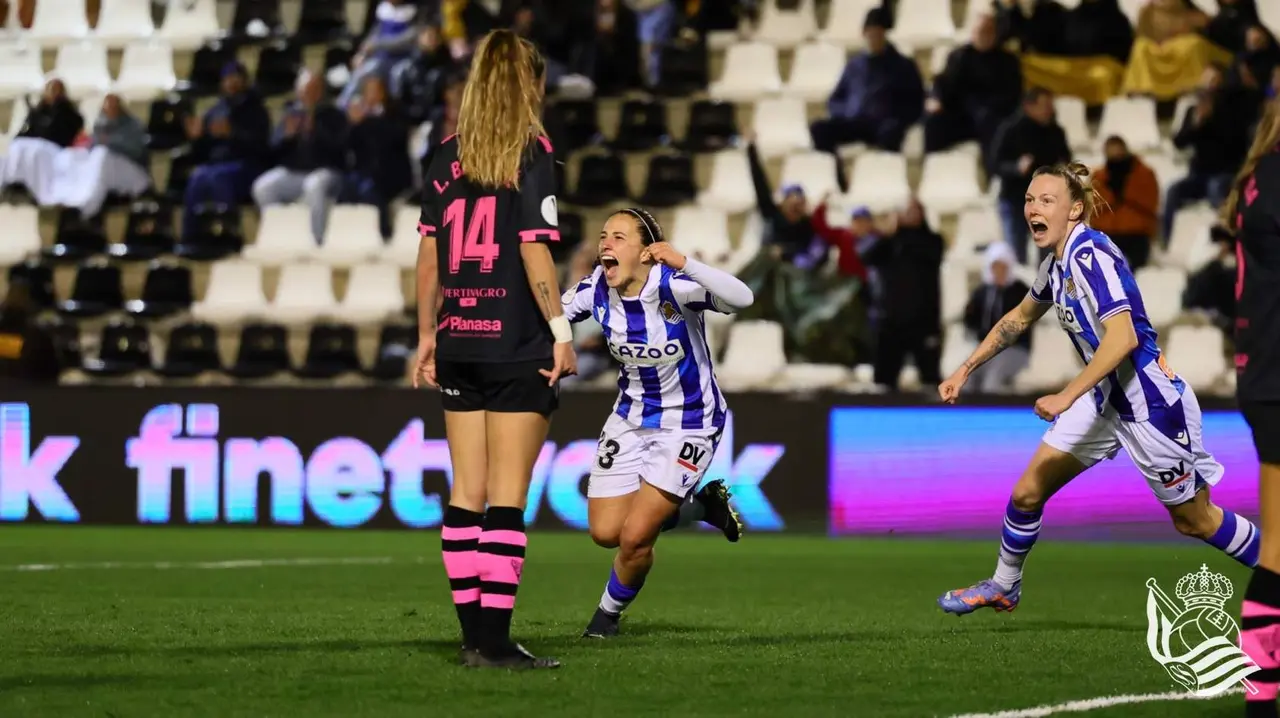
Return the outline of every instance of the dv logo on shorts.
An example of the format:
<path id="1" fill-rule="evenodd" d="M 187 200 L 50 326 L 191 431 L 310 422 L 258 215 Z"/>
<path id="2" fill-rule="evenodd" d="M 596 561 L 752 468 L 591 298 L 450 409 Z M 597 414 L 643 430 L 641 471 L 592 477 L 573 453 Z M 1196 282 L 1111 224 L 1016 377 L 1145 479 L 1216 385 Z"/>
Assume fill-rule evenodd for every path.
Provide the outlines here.
<path id="1" fill-rule="evenodd" d="M 1172 488 L 1180 483 L 1183 483 L 1191 477 L 1191 472 L 1187 471 L 1184 461 L 1180 461 L 1177 465 L 1171 468 L 1157 471 L 1158 477 L 1165 488 Z M 1179 490 L 1185 490 L 1186 484 Z"/>
<path id="2" fill-rule="evenodd" d="M 687 470 L 695 473 L 700 471 L 699 467 L 706 456 L 707 450 L 699 448 L 688 442 L 684 442 L 682 446 L 676 463 Z"/>
<path id="3" fill-rule="evenodd" d="M 1246 677 L 1260 669 L 1249 656 L 1238 647 L 1239 627 L 1223 607 L 1235 592 L 1231 582 L 1221 574 L 1211 572 L 1203 564 L 1200 571 L 1182 576 L 1174 590 L 1180 605 L 1163 592 L 1155 578 L 1148 578 L 1147 615 L 1148 619 L 1147 644 L 1151 656 L 1164 667 L 1174 681 L 1199 697 L 1210 697 L 1224 692 L 1240 682 L 1252 694 L 1258 690 Z"/>

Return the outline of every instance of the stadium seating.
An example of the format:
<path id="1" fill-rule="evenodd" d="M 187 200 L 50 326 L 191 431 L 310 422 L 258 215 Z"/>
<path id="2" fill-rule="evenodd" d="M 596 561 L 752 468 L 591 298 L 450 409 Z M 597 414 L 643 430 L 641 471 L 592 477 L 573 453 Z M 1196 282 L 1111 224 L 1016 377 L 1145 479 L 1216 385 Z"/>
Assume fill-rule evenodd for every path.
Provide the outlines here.
<path id="1" fill-rule="evenodd" d="M 1104 105 L 1096 141 L 1101 142 L 1114 134 L 1123 138 L 1132 152 L 1143 153 L 1164 149 L 1165 142 L 1162 138 L 1158 127 L 1155 103 L 1153 99 L 1142 97 L 1113 97 Z"/>
<path id="2" fill-rule="evenodd" d="M 192 303 L 192 316 L 198 320 L 215 324 L 226 324 L 238 322 L 246 318 L 258 317 L 264 314 L 267 302 L 264 290 L 262 269 L 259 265 L 239 260 L 230 260 L 212 264 L 207 287 L 203 300 Z"/>
<path id="3" fill-rule="evenodd" d="M 762 156 L 770 158 L 781 156 L 793 151 L 811 149 L 812 143 L 804 101 L 794 98 L 772 98 L 758 101 L 754 106 L 752 125 L 756 133 L 755 143 Z"/>
<path id="4" fill-rule="evenodd" d="M 361 368 L 356 350 L 356 332 L 353 326 L 345 324 L 321 323 L 311 327 L 305 359 L 302 364 L 293 371 L 299 378 L 314 379 L 334 379 L 345 374 L 361 372 Z"/>
<path id="5" fill-rule="evenodd" d="M 1217 222 L 1217 214 L 1206 205 L 1197 205 L 1182 209 L 1175 216 L 1170 238 L 1168 244 L 1167 261 L 1178 267 L 1188 270 L 1192 268 L 1192 258 L 1197 255 L 1199 246 L 1211 244 L 1210 228 Z"/>
<path id="6" fill-rule="evenodd" d="M 316 260 L 332 266 L 346 267 L 374 260 L 382 253 L 385 246 L 379 230 L 378 209 L 371 205 L 336 205 L 330 211 L 323 242 L 313 255 Z"/>
<path id="7" fill-rule="evenodd" d="M 809 43 L 799 47 L 795 53 L 788 79 L 782 90 L 784 95 L 799 98 L 809 102 L 825 102 L 836 87 L 847 61 L 844 49 L 837 45 L 826 43 Z"/>
<path id="8" fill-rule="evenodd" d="M 783 343 L 783 331 L 781 326 L 773 322 L 763 321 L 738 321 L 731 326 L 725 354 L 717 370 L 717 377 L 726 390 L 740 390 L 775 387 L 770 381 L 783 371 L 787 363 Z"/>
<path id="9" fill-rule="evenodd" d="M 38 213 L 34 207 L 8 204 L 0 204 L 0 226 L 5 227 L 5 240 L 0 243 L 0 265 L 6 266 L 17 264 L 25 257 L 35 254 L 40 251 L 41 245 L 38 222 Z"/>
<path id="10" fill-rule="evenodd" d="M 76 274 L 70 298 L 59 303 L 58 308 L 59 312 L 66 316 L 81 318 L 99 317 L 110 312 L 122 310 L 124 304 L 121 271 L 118 266 L 109 265 L 99 260 L 88 260 L 80 265 Z"/>
<path id="11" fill-rule="evenodd" d="M 713 155 L 710 179 L 705 188 L 699 192 L 696 200 L 699 205 L 729 213 L 741 212 L 755 206 L 756 199 L 751 180 L 748 159 L 744 151 L 736 149 L 727 149 Z"/>
<path id="12" fill-rule="evenodd" d="M 1225 338 L 1221 330 L 1211 326 L 1176 326 L 1169 333 L 1166 346 L 1169 367 L 1190 384 L 1200 390 L 1208 392 L 1220 382 L 1227 370 Z"/>
<path id="13" fill-rule="evenodd" d="M 52 48 L 88 37 L 89 31 L 85 0 L 40 0 L 35 6 L 34 14 L 31 25 L 24 35 L 43 47 Z"/>
<path id="14" fill-rule="evenodd" d="M 401 382 L 406 375 L 410 361 L 415 355 L 418 335 L 416 326 L 402 325 L 386 325 L 381 329 L 376 353 L 373 363 L 366 371 L 366 376 L 376 381 L 385 382 Z"/>
<path id="15" fill-rule="evenodd" d="M 122 241 L 109 244 L 106 249 L 107 253 L 114 258 L 127 261 L 147 261 L 173 252 L 175 242 L 173 216 L 173 208 L 164 201 L 152 197 L 143 197 L 133 202 L 130 207 L 126 229 Z"/>
<path id="16" fill-rule="evenodd" d="M 125 310 L 136 317 L 150 319 L 167 317 L 180 312 L 189 310 L 194 300 L 191 271 L 189 267 L 163 262 L 156 262 L 151 265 L 146 278 L 141 298 L 137 300 L 130 300 L 125 303 Z"/>
<path id="17" fill-rule="evenodd" d="M 7 276 L 10 283 L 17 281 L 24 281 L 28 287 L 33 305 L 41 309 L 53 309 L 56 305 L 52 268 L 35 257 L 31 257 L 20 263 L 12 265 L 8 269 Z"/>
<path id="18" fill-rule="evenodd" d="M 74 262 L 106 252 L 106 237 L 101 216 L 86 219 L 74 210 L 64 210 L 59 214 L 57 231 L 53 245 L 45 251 L 45 256 L 52 260 L 62 262 Z"/>
<path id="19" fill-rule="evenodd" d="M 957 34 L 951 11 L 951 0 L 898 0 L 895 25 L 889 34 L 890 39 L 904 54 L 911 54 L 916 50 L 952 42 Z"/>
<path id="20" fill-rule="evenodd" d="M 254 78 L 254 86 L 265 96 L 271 97 L 290 94 L 294 91 L 299 73 L 303 66 L 302 45 L 285 40 L 278 40 L 263 48 L 260 54 Z"/>
<path id="21" fill-rule="evenodd" d="M 636 198 L 641 204 L 661 208 L 672 207 L 692 201 L 696 197 L 697 189 L 695 185 L 693 164 L 690 156 L 678 154 L 659 154 L 651 158 L 648 167 L 645 190 Z"/>
<path id="22" fill-rule="evenodd" d="M 947 152 L 934 153 L 925 157 L 922 175 L 917 195 L 923 205 L 933 211 L 945 213 L 954 213 L 983 203 L 983 193 L 978 184 L 978 163 L 974 153 L 962 150 L 952 150 Z"/>
<path id="23" fill-rule="evenodd" d="M 1177 318 L 1180 311 L 1180 300 L 1186 284 L 1186 273 L 1181 269 L 1147 266 L 1134 273 L 1142 297 L 1164 298 L 1163 300 L 1147 301 L 1145 307 L 1148 318 L 1157 329 L 1171 325 Z"/>
<path id="24" fill-rule="evenodd" d="M 594 154 L 582 157 L 577 186 L 574 191 L 565 193 L 567 198 L 573 203 L 590 207 L 602 207 L 615 201 L 619 198 L 631 196 L 626 181 L 625 166 L 621 157 L 614 154 Z"/>
<path id="25" fill-rule="evenodd" d="M 153 99 L 156 95 L 173 91 L 177 85 L 171 47 L 160 41 L 143 41 L 132 43 L 125 47 L 122 58 L 118 77 L 112 89 L 126 101 L 147 101 Z"/>
<path id="26" fill-rule="evenodd" d="M 405 303 L 401 290 L 400 268 L 387 264 L 365 264 L 352 267 L 343 299 L 336 309 L 334 316 L 345 322 L 360 324 L 385 321 L 403 311 Z"/>
<path id="27" fill-rule="evenodd" d="M 111 48 L 123 47 L 137 40 L 150 38 L 155 32 L 151 11 L 151 0 L 102 0 L 97 25 L 90 34 L 92 38 Z"/>
<path id="28" fill-rule="evenodd" d="M 941 269 L 940 277 L 941 299 L 943 318 L 944 322 L 960 321 L 963 317 L 964 310 L 970 294 L 969 283 L 969 269 L 963 266 L 944 263 Z"/>
<path id="29" fill-rule="evenodd" d="M 206 204 L 196 208 L 193 225 L 189 231 L 189 236 L 180 239 L 174 250 L 175 255 L 187 259 L 198 261 L 208 261 L 226 258 L 240 253 L 244 246 L 244 240 L 241 217 L 238 209 L 216 204 Z"/>
<path id="30" fill-rule="evenodd" d="M 866 206 L 873 212 L 891 211 L 905 206 L 912 194 L 908 181 L 906 162 L 902 155 L 875 150 L 862 153 L 855 161 L 851 175 L 849 191 L 845 199 L 849 206 Z"/>
<path id="31" fill-rule="evenodd" d="M 609 143 L 612 148 L 623 151 L 641 151 L 650 150 L 669 141 L 669 133 L 666 107 L 661 101 L 632 99 L 624 102 L 621 109 L 621 116 L 616 137 Z"/>
<path id="32" fill-rule="evenodd" d="M 152 368 L 151 344 L 148 329 L 144 326 L 126 321 L 114 321 L 103 327 L 100 337 L 98 357 L 84 360 L 83 370 L 91 375 L 102 377 L 121 377 L 144 371 L 148 371 Z"/>
<path id="33" fill-rule="evenodd" d="M 710 100 L 697 100 L 690 106 L 689 119 L 685 137 L 679 144 L 682 149 L 693 152 L 707 152 L 723 150 L 731 145 L 739 134 L 734 104 Z"/>
<path id="34" fill-rule="evenodd" d="M 287 32 L 282 19 L 281 4 L 280 0 L 236 0 L 234 16 L 228 35 L 231 40 L 242 43 L 260 42 L 284 36 Z"/>
<path id="35" fill-rule="evenodd" d="M 256 322 L 245 325 L 240 334 L 236 358 L 233 364 L 225 370 L 228 375 L 241 380 L 267 379 L 291 371 L 292 365 L 288 351 L 288 333 L 285 327 L 275 324 Z"/>
<path id="36" fill-rule="evenodd" d="M 290 264 L 282 268 L 275 294 L 268 308 L 267 315 L 276 321 L 291 325 L 298 325 L 333 316 L 337 313 L 337 302 L 335 298 L 330 267 L 316 264 Z"/>
<path id="37" fill-rule="evenodd" d="M 262 209 L 261 216 L 255 242 L 244 249 L 243 255 L 245 259 L 266 265 L 279 266 L 313 257 L 318 250 L 311 229 L 309 208 L 302 204 L 271 205 Z"/>
<path id="38" fill-rule="evenodd" d="M 781 9 L 777 0 L 765 0 L 755 34 L 756 40 L 779 47 L 790 48 L 798 45 L 818 32 L 814 5 L 814 0 L 799 0 L 792 9 Z"/>
<path id="39" fill-rule="evenodd" d="M 829 153 L 811 151 L 789 154 L 784 160 L 782 170 L 780 187 L 794 184 L 802 187 L 811 205 L 816 205 L 830 194 L 839 192 L 836 176 L 836 158 Z"/>
<path id="40" fill-rule="evenodd" d="M 62 80 L 70 97 L 77 98 L 87 95 L 104 95 L 110 89 L 112 82 L 108 69 L 106 48 L 94 41 L 86 40 L 59 45 L 53 74 Z"/>
<path id="41" fill-rule="evenodd" d="M 943 351 L 940 363 L 940 370 L 943 376 L 949 376 L 965 362 L 977 345 L 977 339 L 971 336 L 965 326 L 959 323 L 952 323 L 946 326 L 943 341 Z"/>
<path id="42" fill-rule="evenodd" d="M 719 266 L 728 260 L 732 251 L 732 245 L 729 233 L 727 216 L 722 211 L 696 206 L 683 206 L 676 209 L 670 233 L 672 243 L 688 255 L 706 263 Z"/>
<path id="43" fill-rule="evenodd" d="M 421 212 L 419 208 L 411 205 L 402 206 L 396 213 L 393 222 L 393 235 L 387 248 L 385 260 L 397 266 L 404 268 L 413 268 L 416 264 L 420 240 L 419 221 Z"/>
<path id="44" fill-rule="evenodd" d="M 864 44 L 862 30 L 867 12 L 882 5 L 881 0 L 832 0 L 829 6 L 826 26 L 816 35 L 819 41 L 833 44 L 849 49 L 860 49 Z"/>
<path id="45" fill-rule="evenodd" d="M 1059 96 L 1054 99 L 1056 119 L 1063 128 L 1069 145 L 1074 152 L 1088 152 L 1096 149 L 1096 144 L 1090 132 L 1087 121 L 1085 103 L 1080 98 L 1068 96 Z"/>
<path id="46" fill-rule="evenodd" d="M 970 208 L 959 213 L 955 234 L 948 248 L 946 256 L 947 261 L 976 269 L 981 268 L 983 262 L 982 253 L 986 246 L 992 242 L 1004 240 L 999 216 L 993 207 Z"/>
<path id="47" fill-rule="evenodd" d="M 1072 341 L 1061 328 L 1054 317 L 1053 312 L 1049 312 L 1042 321 L 1038 322 L 1032 329 L 1030 361 L 1029 366 L 1015 381 L 1016 388 L 1021 391 L 1058 390 L 1079 372 L 1079 355 L 1072 346 Z"/>
<path id="48" fill-rule="evenodd" d="M 727 50 L 723 75 L 709 86 L 708 91 L 712 98 L 727 101 L 749 101 L 781 92 L 782 82 L 778 64 L 777 48 L 762 42 L 743 42 L 732 46 Z"/>
<path id="49" fill-rule="evenodd" d="M 41 61 L 41 54 L 38 46 L 22 41 L 0 43 L 0 99 L 13 99 L 32 92 L 38 92 L 43 86 L 45 81 Z M 25 115 L 25 106 L 19 101 L 15 106 L 15 111 L 21 107 Z M 11 120 L 11 128 L 15 120 Z M 10 136 L 16 133 L 11 131 Z"/>
<path id="50" fill-rule="evenodd" d="M 175 327 L 170 331 L 165 348 L 163 361 L 153 369 L 162 376 L 175 379 L 194 378 L 205 373 L 222 371 L 222 362 L 218 352 L 218 331 L 215 326 L 205 323 L 186 323 Z"/>
<path id="51" fill-rule="evenodd" d="M 174 49 L 188 51 L 197 49 L 205 42 L 219 36 L 221 32 L 218 23 L 215 0 L 168 0 L 164 20 L 158 32 L 158 37 L 162 39 Z"/>

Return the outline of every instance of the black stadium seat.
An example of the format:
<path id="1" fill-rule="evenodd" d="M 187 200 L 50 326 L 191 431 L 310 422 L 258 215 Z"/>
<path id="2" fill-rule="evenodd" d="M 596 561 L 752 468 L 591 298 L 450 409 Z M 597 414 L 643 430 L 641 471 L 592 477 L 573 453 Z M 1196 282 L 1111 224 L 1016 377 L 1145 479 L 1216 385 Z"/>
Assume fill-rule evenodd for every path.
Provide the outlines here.
<path id="1" fill-rule="evenodd" d="M 252 323 L 243 327 L 235 363 L 225 371 L 230 376 L 241 379 L 263 379 L 290 371 L 291 367 L 287 343 L 287 331 L 284 326 L 278 324 Z"/>
<path id="2" fill-rule="evenodd" d="M 51 260 L 62 262 L 76 262 L 92 256 L 104 253 L 107 245 L 102 212 L 92 218 L 84 218 L 78 210 L 64 208 L 59 214 L 57 231 L 54 245 L 45 250 L 44 255 Z"/>
<path id="3" fill-rule="evenodd" d="M 313 326 L 310 331 L 307 352 L 303 365 L 294 372 L 298 377 L 309 379 L 332 379 L 350 373 L 359 373 L 362 369 L 358 358 L 356 344 L 357 339 L 355 327 L 347 324 L 320 323 Z"/>
<path id="4" fill-rule="evenodd" d="M 169 335 L 163 363 L 154 369 L 158 374 L 171 378 L 192 378 L 206 372 L 217 372 L 223 370 L 218 350 L 218 332 L 216 327 L 207 323 L 186 323 L 173 328 Z"/>
<path id="5" fill-rule="evenodd" d="M 31 258 L 20 264 L 11 266 L 8 271 L 8 282 L 13 283 L 19 281 L 26 283 L 31 301 L 38 309 L 52 309 L 55 305 L 55 296 L 53 280 L 53 271 L 51 267 L 37 259 Z"/>
<path id="6" fill-rule="evenodd" d="M 171 95 L 151 102 L 147 129 L 148 137 L 148 148 L 154 151 L 166 151 L 181 147 L 188 143 L 185 126 L 186 119 L 192 115 L 193 109 L 191 101 L 178 95 Z"/>
<path id="7" fill-rule="evenodd" d="M 60 303 L 58 309 L 64 315 L 78 317 L 94 317 L 122 309 L 124 302 L 121 273 L 119 268 L 100 261 L 90 260 L 79 267 L 74 282 L 71 298 Z"/>
<path id="8" fill-rule="evenodd" d="M 626 185 L 624 164 L 621 158 L 614 154 L 598 154 L 582 157 L 576 190 L 566 197 L 570 203 L 592 207 L 600 207 L 630 195 Z"/>
<path id="9" fill-rule="evenodd" d="M 60 366 L 63 370 L 83 367 L 83 357 L 80 338 L 80 326 L 73 322 L 59 321 L 41 321 L 40 326 L 48 332 L 53 342 L 55 353 Z"/>
<path id="10" fill-rule="evenodd" d="M 386 325 L 381 329 L 376 359 L 373 364 L 365 373 L 369 378 L 383 382 L 403 382 L 408 370 L 408 363 L 415 358 L 418 334 L 416 326 L 410 325 Z"/>
<path id="11" fill-rule="evenodd" d="M 348 68 L 354 54 L 354 48 L 350 43 L 340 42 L 331 45 L 325 49 L 323 68 L 326 75 L 332 70 L 339 67 Z"/>
<path id="12" fill-rule="evenodd" d="M 233 42 L 240 44 L 252 44 L 283 36 L 287 34 L 281 15 L 281 0 L 236 0 L 234 16 L 228 38 Z M 251 35 L 249 25 L 257 20 L 265 27 L 266 35 Z"/>
<path id="13" fill-rule="evenodd" d="M 107 249 L 109 255 L 118 259 L 148 261 L 174 251 L 175 240 L 173 207 L 164 199 L 152 196 L 142 196 L 131 204 L 129 217 L 123 241 L 109 245 Z"/>
<path id="14" fill-rule="evenodd" d="M 196 160 L 187 147 L 183 147 L 173 150 L 170 154 L 170 169 L 164 194 L 166 198 L 173 202 L 178 203 L 182 202 L 189 179 L 197 164 Z"/>
<path id="15" fill-rule="evenodd" d="M 151 369 L 151 346 L 149 333 L 146 327 L 128 322 L 111 322 L 104 327 L 101 334 L 99 356 L 95 359 L 88 359 L 83 362 L 84 371 L 93 375 L 108 377 L 120 377 Z"/>
<path id="16" fill-rule="evenodd" d="M 638 200 L 641 204 L 666 208 L 693 201 L 697 193 L 694 178 L 693 163 L 688 155 L 657 155 L 650 159 L 645 188 Z"/>
<path id="17" fill-rule="evenodd" d="M 560 100 L 546 107 L 544 111 L 544 123 L 557 154 L 562 157 L 567 157 L 569 153 L 599 141 L 600 131 L 595 103 L 590 100 Z"/>
<path id="18" fill-rule="evenodd" d="M 583 237 L 583 219 L 580 214 L 569 212 L 559 212 L 558 218 L 560 241 L 550 245 L 553 258 L 558 263 L 569 261 Z"/>
<path id="19" fill-rule="evenodd" d="M 304 45 L 321 44 L 337 41 L 349 37 L 345 0 L 303 0 L 297 32 L 294 37 L 296 41 Z"/>
<path id="20" fill-rule="evenodd" d="M 299 73 L 302 67 L 302 46 L 282 40 L 263 48 L 259 57 L 254 84 L 257 90 L 266 97 L 272 97 L 292 93 Z"/>
<path id="21" fill-rule="evenodd" d="M 644 151 L 653 149 L 669 141 L 669 135 L 666 105 L 659 101 L 632 99 L 625 102 L 622 107 L 617 136 L 610 144 L 614 149 L 626 151 Z"/>
<path id="22" fill-rule="evenodd" d="M 175 256 L 198 261 L 209 261 L 221 259 L 241 253 L 244 243 L 244 238 L 239 208 L 216 204 L 206 204 L 196 208 L 194 225 L 187 238 L 179 241 L 174 250 Z"/>
<path id="23" fill-rule="evenodd" d="M 686 96 L 706 89 L 709 81 L 708 68 L 708 54 L 705 42 L 676 39 L 664 46 L 661 51 L 660 80 L 657 91 L 669 96 Z"/>
<path id="24" fill-rule="evenodd" d="M 691 105 L 688 127 L 685 139 L 679 144 L 684 150 L 694 152 L 710 152 L 722 150 L 732 145 L 739 134 L 734 106 L 732 103 L 707 100 L 699 100 Z"/>
<path id="25" fill-rule="evenodd" d="M 226 65 L 236 59 L 234 47 L 229 43 L 217 41 L 210 41 L 196 51 L 193 58 L 191 70 L 187 80 L 179 83 L 178 90 L 192 97 L 208 97 L 218 94 L 223 70 Z"/>
<path id="26" fill-rule="evenodd" d="M 163 318 L 188 309 L 194 300 L 190 268 L 176 264 L 157 261 L 151 265 L 146 278 L 141 299 L 126 302 L 125 307 L 126 311 L 135 316 L 142 318 Z"/>

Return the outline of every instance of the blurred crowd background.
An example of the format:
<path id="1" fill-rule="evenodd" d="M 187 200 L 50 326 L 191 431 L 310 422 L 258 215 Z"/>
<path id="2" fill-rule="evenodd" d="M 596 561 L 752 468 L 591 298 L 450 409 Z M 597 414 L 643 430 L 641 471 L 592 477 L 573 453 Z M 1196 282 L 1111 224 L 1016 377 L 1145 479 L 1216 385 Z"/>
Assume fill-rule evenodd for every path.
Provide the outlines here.
<path id="1" fill-rule="evenodd" d="M 927 393 L 1026 292 L 1039 258 L 1022 217 L 1022 194 L 1035 167 L 1076 157 L 1090 164 L 1107 207 L 1095 223 L 1128 255 L 1172 366 L 1203 393 L 1231 393 L 1234 379 L 1228 360 L 1236 273 L 1233 235 L 1214 221 L 1264 105 L 1280 90 L 1280 4 L 1245 0 L 317 0 L 27 0 L 0 4 L 0 173 L 1 281 L 0 367 L 36 382 L 399 382 L 416 341 L 412 274 L 422 170 L 436 144 L 453 132 L 472 45 L 494 27 L 512 27 L 538 45 L 548 58 L 546 126 L 561 164 L 558 256 L 569 282 L 592 270 L 597 230 L 613 208 L 638 203 L 654 209 L 679 249 L 737 273 L 756 290 L 757 304 L 740 317 L 712 319 L 708 329 L 727 389 Z M 1055 321 L 1048 318 L 970 384 L 988 394 L 1056 388 L 1076 373 L 1077 358 Z M 583 384 L 609 386 L 611 360 L 596 325 L 578 326 Z"/>

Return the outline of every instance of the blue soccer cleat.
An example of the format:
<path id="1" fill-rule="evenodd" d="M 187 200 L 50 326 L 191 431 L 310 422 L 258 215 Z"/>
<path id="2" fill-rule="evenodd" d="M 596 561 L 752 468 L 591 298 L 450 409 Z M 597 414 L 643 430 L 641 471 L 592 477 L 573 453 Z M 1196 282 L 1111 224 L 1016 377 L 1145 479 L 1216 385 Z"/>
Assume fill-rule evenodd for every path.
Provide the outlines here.
<path id="1" fill-rule="evenodd" d="M 963 615 L 971 613 L 980 608 L 990 607 L 999 612 L 1012 612 L 1018 605 L 1020 598 L 1020 583 L 1007 591 L 993 582 L 990 578 L 967 588 L 950 591 L 940 597 L 937 602 L 944 612 L 956 615 Z"/>

